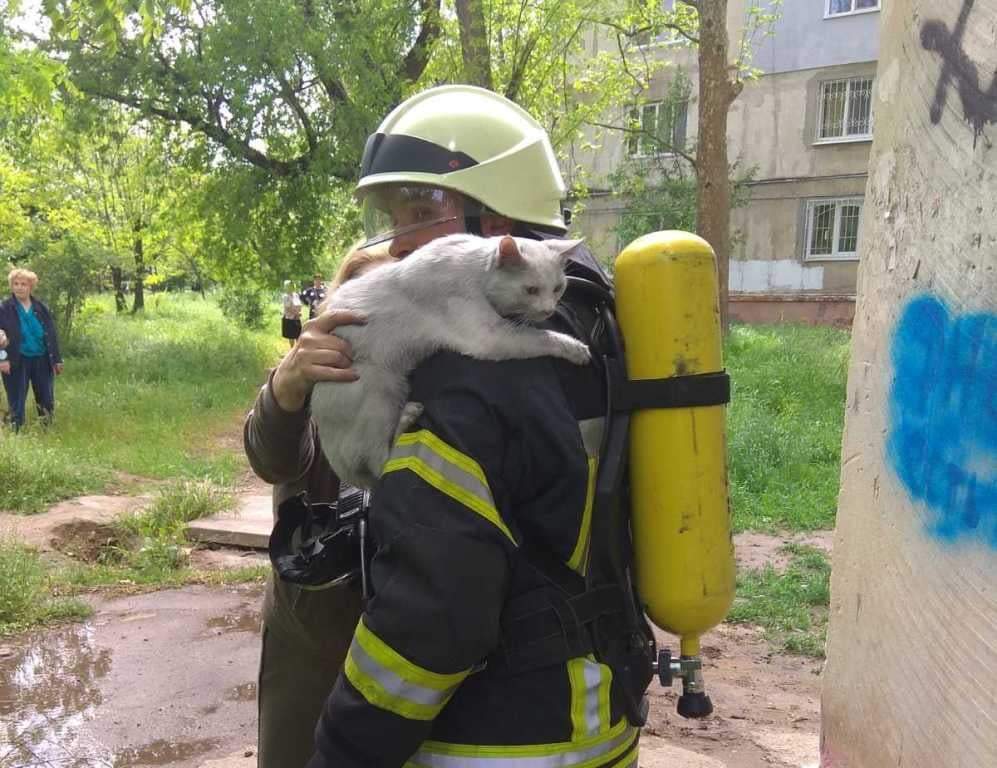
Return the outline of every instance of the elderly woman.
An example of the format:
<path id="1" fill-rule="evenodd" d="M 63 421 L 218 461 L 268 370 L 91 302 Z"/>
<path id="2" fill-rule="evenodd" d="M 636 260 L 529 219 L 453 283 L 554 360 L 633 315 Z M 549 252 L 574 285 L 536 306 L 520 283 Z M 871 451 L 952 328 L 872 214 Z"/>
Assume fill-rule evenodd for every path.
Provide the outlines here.
<path id="1" fill-rule="evenodd" d="M 54 410 L 54 374 L 61 374 L 63 366 L 53 319 L 47 306 L 31 295 L 38 282 L 37 274 L 29 270 L 16 267 L 9 272 L 8 279 L 12 295 L 0 304 L 0 347 L 6 354 L 0 365 L 10 411 L 10 419 L 16 431 L 24 424 L 28 385 L 30 381 L 39 414 L 46 422 L 50 420 Z"/>

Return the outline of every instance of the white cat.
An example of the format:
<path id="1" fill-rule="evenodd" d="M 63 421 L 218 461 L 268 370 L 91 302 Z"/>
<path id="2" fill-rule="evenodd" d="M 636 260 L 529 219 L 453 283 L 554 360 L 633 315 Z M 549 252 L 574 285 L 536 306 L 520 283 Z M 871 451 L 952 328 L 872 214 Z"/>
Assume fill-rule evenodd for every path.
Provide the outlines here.
<path id="1" fill-rule="evenodd" d="M 395 439 L 416 421 L 423 409 L 419 403 L 407 403 L 409 389 L 408 376 L 421 362 L 439 350 L 450 350 L 479 359 L 498 360 L 553 356 L 581 365 L 590 362 L 588 346 L 566 334 L 530 327 L 551 317 L 566 285 L 564 269 L 568 254 L 581 240 L 536 241 L 508 236 L 489 238 L 460 234 L 437 239 L 398 262 L 387 264 L 341 286 L 327 302 L 324 311 L 351 309 L 366 318 L 366 325 L 339 326 L 335 333 L 351 343 L 358 381 L 345 383 L 321 382 L 315 385 L 311 400 L 312 416 L 331 467 L 344 482 L 370 488 L 380 474 Z"/>

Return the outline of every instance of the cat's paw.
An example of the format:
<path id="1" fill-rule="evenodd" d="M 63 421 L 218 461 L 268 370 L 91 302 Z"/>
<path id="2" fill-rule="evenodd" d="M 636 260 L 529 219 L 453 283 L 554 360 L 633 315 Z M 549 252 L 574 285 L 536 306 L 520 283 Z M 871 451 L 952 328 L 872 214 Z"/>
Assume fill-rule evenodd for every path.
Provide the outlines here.
<path id="1" fill-rule="evenodd" d="M 424 406 L 422 403 L 410 401 L 405 404 L 400 415 L 393 442 L 398 440 L 397 439 L 418 421 L 424 410 Z"/>
<path id="2" fill-rule="evenodd" d="M 562 357 L 572 363 L 578 365 L 588 365 L 591 361 L 591 353 L 587 345 L 571 337 L 565 336 L 561 339 L 562 343 Z"/>

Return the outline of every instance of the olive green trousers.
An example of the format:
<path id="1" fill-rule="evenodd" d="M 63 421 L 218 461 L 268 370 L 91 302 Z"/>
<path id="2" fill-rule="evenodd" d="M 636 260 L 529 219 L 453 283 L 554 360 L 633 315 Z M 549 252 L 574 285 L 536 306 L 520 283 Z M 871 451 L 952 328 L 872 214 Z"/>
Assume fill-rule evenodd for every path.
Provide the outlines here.
<path id="1" fill-rule="evenodd" d="M 263 610 L 262 647 L 257 689 L 259 723 L 258 768 L 304 768 L 314 751 L 314 736 L 316 725 L 342 666 L 361 613 L 361 597 L 359 591 L 351 588 L 337 588 L 318 591 L 307 590 L 280 580 L 273 572 L 267 582 Z"/>

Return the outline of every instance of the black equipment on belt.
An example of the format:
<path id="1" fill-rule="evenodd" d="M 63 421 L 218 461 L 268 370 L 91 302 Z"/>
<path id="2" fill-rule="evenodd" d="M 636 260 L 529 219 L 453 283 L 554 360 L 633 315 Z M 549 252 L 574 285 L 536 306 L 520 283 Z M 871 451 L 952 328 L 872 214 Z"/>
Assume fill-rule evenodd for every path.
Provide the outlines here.
<path id="1" fill-rule="evenodd" d="M 311 590 L 319 590 L 355 584 L 359 581 L 364 597 L 368 597 L 369 577 L 369 563 L 373 550 L 368 540 L 367 519 L 370 503 L 370 491 L 344 485 L 335 503 L 311 503 L 305 491 L 279 504 L 276 524 L 271 534 L 268 548 L 270 559 L 279 577 L 283 580 Z"/>

